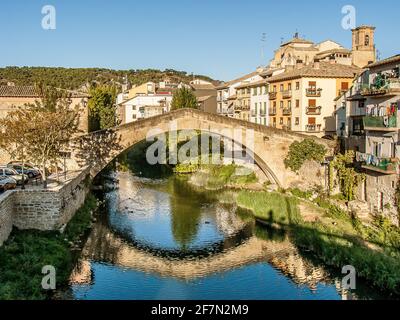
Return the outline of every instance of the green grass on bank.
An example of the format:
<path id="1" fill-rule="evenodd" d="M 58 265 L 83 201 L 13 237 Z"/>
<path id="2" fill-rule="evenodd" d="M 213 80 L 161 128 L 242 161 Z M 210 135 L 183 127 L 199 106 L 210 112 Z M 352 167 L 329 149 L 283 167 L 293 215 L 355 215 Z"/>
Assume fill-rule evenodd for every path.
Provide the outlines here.
<path id="1" fill-rule="evenodd" d="M 298 203 L 297 199 L 277 193 L 262 192 L 243 190 L 238 193 L 237 199 L 237 203 L 240 207 L 254 211 L 254 217 L 274 223 L 278 223 L 287 225 L 299 220 L 299 213 L 297 205 Z"/>
<path id="2" fill-rule="evenodd" d="M 343 266 L 348 265 L 354 266 L 358 276 L 363 278 L 372 285 L 382 290 L 400 295 L 400 254 L 398 244 L 399 229 L 391 225 L 382 226 L 383 221 L 377 229 L 381 231 L 371 231 L 372 229 L 362 225 L 358 220 L 353 218 L 323 197 L 315 198 L 315 203 L 319 208 L 323 208 L 321 216 L 317 220 L 312 222 L 304 221 L 298 207 L 302 200 L 286 194 L 251 191 L 245 191 L 238 192 L 236 199 L 239 206 L 252 211 L 255 217 L 271 224 L 277 224 L 288 227 L 295 243 L 298 247 L 312 251 L 319 259 L 327 265 L 336 268 L 340 271 Z M 371 247 L 369 240 L 377 240 Z M 309 197 L 304 192 L 305 198 Z"/>
<path id="3" fill-rule="evenodd" d="M 192 174 L 190 181 L 196 185 L 209 189 L 215 190 L 224 188 L 227 186 L 235 187 L 233 186 L 242 187 L 246 185 L 257 182 L 258 180 L 254 172 L 249 169 L 236 165 L 232 164 L 230 165 L 205 165 L 201 167 L 198 171 Z"/>
<path id="4" fill-rule="evenodd" d="M 63 235 L 56 231 L 50 232 L 45 232 L 30 230 L 18 231 L 20 230 L 14 230 L 5 244 L 0 249 L 0 300 L 10 299 L 39 300 L 45 299 L 49 297 L 47 291 L 42 290 L 41 282 L 43 275 L 41 271 L 43 266 L 48 265 L 54 266 L 56 270 L 57 287 L 67 284 L 69 277 L 74 265 L 74 257 L 70 249 L 70 243 L 79 239 L 82 234 L 89 228 L 91 219 L 91 213 L 96 207 L 96 200 L 94 196 L 89 195 L 84 204 L 77 212 L 66 228 Z"/>

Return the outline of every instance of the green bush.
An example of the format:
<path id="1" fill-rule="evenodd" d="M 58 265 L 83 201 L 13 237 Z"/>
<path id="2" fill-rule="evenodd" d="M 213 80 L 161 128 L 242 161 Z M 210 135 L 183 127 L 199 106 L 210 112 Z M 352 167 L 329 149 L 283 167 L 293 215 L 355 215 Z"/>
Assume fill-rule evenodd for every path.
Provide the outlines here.
<path id="1" fill-rule="evenodd" d="M 49 297 L 47 291 L 42 290 L 41 283 L 43 275 L 42 270 L 43 266 L 48 265 L 54 266 L 56 270 L 56 281 L 57 287 L 67 284 L 71 272 L 74 264 L 74 258 L 70 250 L 70 241 L 74 242 L 79 239 L 82 234 L 90 226 L 91 212 L 96 208 L 97 202 L 93 195 L 89 195 L 86 200 L 84 205 L 78 210 L 74 217 L 69 223 L 64 234 L 60 234 L 58 231 L 46 232 L 31 230 L 26 230 L 22 231 L 14 230 L 7 241 L 0 249 L 0 300 L 9 299 L 18 299 L 41 300 Z"/>
<path id="2" fill-rule="evenodd" d="M 306 160 L 312 160 L 320 162 L 323 161 L 325 155 L 327 151 L 323 145 L 316 143 L 313 139 L 307 138 L 300 142 L 296 141 L 290 145 L 288 154 L 284 161 L 286 168 L 290 168 L 292 171 L 297 172 L 302 166 Z"/>

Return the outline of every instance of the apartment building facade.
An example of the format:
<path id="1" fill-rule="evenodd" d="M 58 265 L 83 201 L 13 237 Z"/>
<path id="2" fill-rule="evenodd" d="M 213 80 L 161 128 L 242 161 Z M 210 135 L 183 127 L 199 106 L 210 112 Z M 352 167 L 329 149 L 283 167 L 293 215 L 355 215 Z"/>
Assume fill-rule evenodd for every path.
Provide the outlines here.
<path id="1" fill-rule="evenodd" d="M 350 90 L 339 99 L 337 112 L 338 134 L 341 138 L 344 150 L 356 150 L 356 165 L 365 175 L 366 179 L 358 191 L 358 199 L 366 202 L 371 212 L 389 217 L 395 223 L 399 223 L 396 206 L 396 190 L 398 186 L 399 175 L 400 139 L 399 133 L 400 109 L 400 54 L 368 65 L 366 70 L 356 80 Z"/>
<path id="2" fill-rule="evenodd" d="M 263 79 L 260 74 L 264 70 L 258 70 L 251 73 L 245 75 L 241 77 L 224 83 L 216 88 L 217 90 L 217 113 L 224 116 L 231 117 L 235 117 L 235 110 L 237 94 L 236 89 L 243 84 L 247 84 L 262 80 Z"/>
<path id="3" fill-rule="evenodd" d="M 269 108 L 269 93 L 267 80 L 265 79 L 250 84 L 251 95 L 250 98 L 250 109 L 251 117 L 250 121 L 255 123 L 264 125 L 269 126 L 269 118 L 268 114 Z"/>
<path id="4" fill-rule="evenodd" d="M 348 89 L 351 85 L 354 79 L 361 71 L 358 67 L 343 65 L 331 62 L 323 62 L 315 61 L 305 66 L 299 62 L 296 67 L 285 72 L 267 79 L 269 86 L 269 98 L 270 102 L 269 115 L 269 120 L 270 126 L 282 129 L 319 136 L 332 135 L 336 135 L 336 123 L 334 115 L 335 109 L 335 99 Z"/>

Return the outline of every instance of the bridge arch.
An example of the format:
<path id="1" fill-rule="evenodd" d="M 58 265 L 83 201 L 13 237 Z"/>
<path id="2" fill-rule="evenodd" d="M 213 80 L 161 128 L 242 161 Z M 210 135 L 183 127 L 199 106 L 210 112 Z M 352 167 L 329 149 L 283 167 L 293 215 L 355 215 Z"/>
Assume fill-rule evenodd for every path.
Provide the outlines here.
<path id="1" fill-rule="evenodd" d="M 192 109 L 180 109 L 161 115 L 126 124 L 113 128 L 87 134 L 79 137 L 72 141 L 72 153 L 71 158 L 68 162 L 68 167 L 76 170 L 89 166 L 92 177 L 96 176 L 104 167 L 120 154 L 141 141 L 145 140 L 150 129 L 158 128 L 162 132 L 170 132 L 172 122 L 176 131 L 185 130 L 198 130 L 212 134 L 221 134 L 221 132 L 232 132 L 232 136 L 225 136 L 236 143 L 240 143 L 250 150 L 253 155 L 254 161 L 269 179 L 280 187 L 287 188 L 294 185 L 299 186 L 303 184 L 322 185 L 322 181 L 317 178 L 324 174 L 322 168 L 319 164 L 307 168 L 305 173 L 296 174 L 285 167 L 283 161 L 287 154 L 289 146 L 292 142 L 302 140 L 308 136 L 264 126 L 237 119 L 229 118 Z M 252 130 L 254 134 L 253 148 L 246 147 L 246 130 Z M 329 153 L 333 153 L 334 142 L 312 137 L 316 140 L 327 147 Z M 232 129 L 240 129 L 243 135 L 241 141 L 237 141 Z"/>

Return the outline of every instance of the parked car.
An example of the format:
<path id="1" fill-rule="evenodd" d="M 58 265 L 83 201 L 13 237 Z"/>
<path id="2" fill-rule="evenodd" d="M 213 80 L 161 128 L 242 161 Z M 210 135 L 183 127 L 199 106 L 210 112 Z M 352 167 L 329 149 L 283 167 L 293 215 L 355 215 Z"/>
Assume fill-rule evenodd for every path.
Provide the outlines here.
<path id="1" fill-rule="evenodd" d="M 13 169 L 12 168 L 4 167 L 0 167 L 0 176 L 3 176 L 12 178 L 16 181 L 18 185 L 21 185 L 24 180 L 26 182 L 30 181 L 29 180 L 28 176 L 25 176 L 23 181 L 23 178 L 23 176 Z"/>
<path id="2" fill-rule="evenodd" d="M 23 173 L 29 177 L 30 179 L 35 178 L 37 178 L 41 176 L 41 174 L 39 170 L 28 164 L 23 164 L 19 162 L 12 162 L 8 164 L 7 167 L 13 169 L 19 173 L 17 174 L 21 174 Z"/>
<path id="3" fill-rule="evenodd" d="M 13 189 L 15 189 L 17 185 L 17 181 L 14 179 L 10 177 L 6 176 L 0 176 L 0 191 L 5 191 Z"/>

